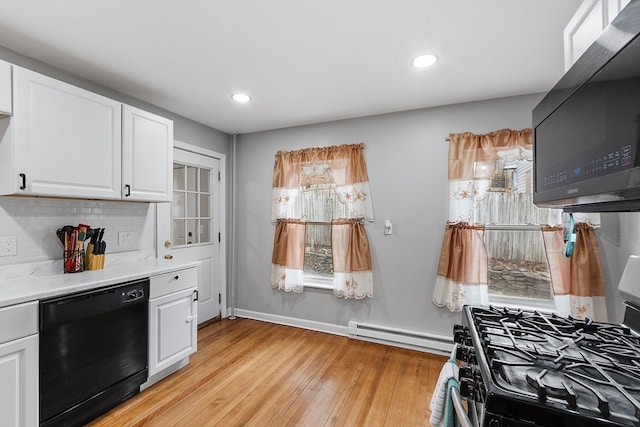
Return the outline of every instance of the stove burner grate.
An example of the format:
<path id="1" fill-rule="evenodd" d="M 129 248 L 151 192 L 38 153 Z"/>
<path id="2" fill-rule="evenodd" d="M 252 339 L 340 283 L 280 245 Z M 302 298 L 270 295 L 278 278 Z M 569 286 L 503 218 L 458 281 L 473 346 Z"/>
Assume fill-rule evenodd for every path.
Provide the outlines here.
<path id="1" fill-rule="evenodd" d="M 577 425 L 586 420 L 594 419 L 613 425 L 640 426 L 640 335 L 625 326 L 594 322 L 590 320 L 578 320 L 540 312 L 491 307 L 475 308 L 469 310 L 469 324 L 475 332 L 474 344 L 477 352 L 482 356 L 478 358 L 490 375 L 483 380 L 505 391 L 505 399 L 513 399 L 521 404 L 530 400 L 532 407 L 552 407 L 556 410 L 565 410 L 575 418 Z"/>
<path id="2" fill-rule="evenodd" d="M 567 402 L 569 407 L 574 408 L 577 406 L 577 396 L 575 392 L 570 386 L 562 373 L 552 372 L 546 369 L 541 370 L 537 369 L 530 369 L 526 371 L 526 381 L 538 391 L 538 399 L 543 402 L 547 400 L 547 396 L 565 399 Z"/>

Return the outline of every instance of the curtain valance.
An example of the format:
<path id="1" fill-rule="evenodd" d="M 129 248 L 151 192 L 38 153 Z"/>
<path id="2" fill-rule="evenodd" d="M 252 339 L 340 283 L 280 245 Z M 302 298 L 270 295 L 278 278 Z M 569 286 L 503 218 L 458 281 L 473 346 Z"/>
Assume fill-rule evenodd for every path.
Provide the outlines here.
<path id="1" fill-rule="evenodd" d="M 332 190 L 332 205 L 333 218 L 357 218 L 371 221 L 374 217 L 370 194 L 369 180 L 363 152 L 364 144 L 356 144 L 304 149 L 293 151 L 280 151 L 276 153 L 273 174 L 273 193 L 272 220 L 283 218 L 309 219 L 304 210 L 302 192 L 321 188 Z"/>

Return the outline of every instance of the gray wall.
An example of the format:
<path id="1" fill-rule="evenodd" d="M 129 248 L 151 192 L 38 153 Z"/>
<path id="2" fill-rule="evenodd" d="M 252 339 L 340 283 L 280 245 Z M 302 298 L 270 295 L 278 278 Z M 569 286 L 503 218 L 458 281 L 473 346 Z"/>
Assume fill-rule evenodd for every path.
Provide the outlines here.
<path id="1" fill-rule="evenodd" d="M 610 322 L 618 323 L 622 321 L 624 308 L 622 300 L 617 291 L 617 287 L 629 255 L 640 255 L 640 213 L 630 212 L 623 213 L 601 213 L 601 227 L 597 232 L 599 239 L 599 243 L 603 272 L 606 288 L 608 318 Z"/>
<path id="2" fill-rule="evenodd" d="M 531 111 L 543 95 L 527 95 L 376 116 L 242 135 L 238 139 L 237 223 L 238 231 L 237 264 L 237 308 L 345 326 L 350 319 L 449 336 L 452 323 L 459 321 L 459 315 L 433 306 L 431 299 L 442 237 L 448 213 L 447 174 L 448 145 L 445 141 L 449 133 L 464 132 L 485 133 L 503 128 L 520 129 L 531 127 Z M 374 299 L 349 302 L 336 298 L 329 291 L 308 289 L 302 294 L 286 294 L 271 288 L 269 283 L 274 225 L 270 222 L 271 202 L 271 180 L 275 153 L 280 150 L 293 150 L 308 147 L 364 142 L 376 221 L 366 226 L 371 245 L 374 268 Z M 383 236 L 383 225 L 386 219 L 394 223 L 393 236 Z"/>

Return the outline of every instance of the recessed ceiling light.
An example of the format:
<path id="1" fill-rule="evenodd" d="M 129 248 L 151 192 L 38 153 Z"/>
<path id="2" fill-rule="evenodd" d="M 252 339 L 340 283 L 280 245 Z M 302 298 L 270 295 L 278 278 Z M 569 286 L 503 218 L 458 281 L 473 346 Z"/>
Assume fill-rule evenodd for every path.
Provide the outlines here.
<path id="1" fill-rule="evenodd" d="M 246 103 L 250 101 L 251 101 L 251 97 L 248 95 L 240 93 L 234 93 L 236 94 L 232 94 L 231 97 L 234 101 L 241 103 Z"/>
<path id="2" fill-rule="evenodd" d="M 422 55 L 415 57 L 412 61 L 412 65 L 417 68 L 425 68 L 430 66 L 437 62 L 438 58 L 436 55 L 430 54 L 424 54 L 426 55 Z"/>

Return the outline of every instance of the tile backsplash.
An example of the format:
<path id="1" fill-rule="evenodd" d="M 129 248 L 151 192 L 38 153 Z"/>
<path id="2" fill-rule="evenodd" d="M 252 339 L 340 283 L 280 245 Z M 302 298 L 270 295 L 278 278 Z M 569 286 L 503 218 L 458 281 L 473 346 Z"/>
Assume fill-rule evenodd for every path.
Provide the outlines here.
<path id="1" fill-rule="evenodd" d="M 17 255 L 0 257 L 0 266 L 22 263 L 61 259 L 63 251 L 62 246 L 56 236 L 56 230 L 65 225 L 87 224 L 94 228 L 101 227 L 106 228 L 104 239 L 107 243 L 107 254 L 111 253 L 153 249 L 155 245 L 156 203 L 139 203 L 131 202 L 19 197 L 0 196 L 0 237 L 8 237 L 15 236 L 17 241 Z M 132 238 L 129 243 L 118 246 L 118 232 L 133 232 Z"/>

